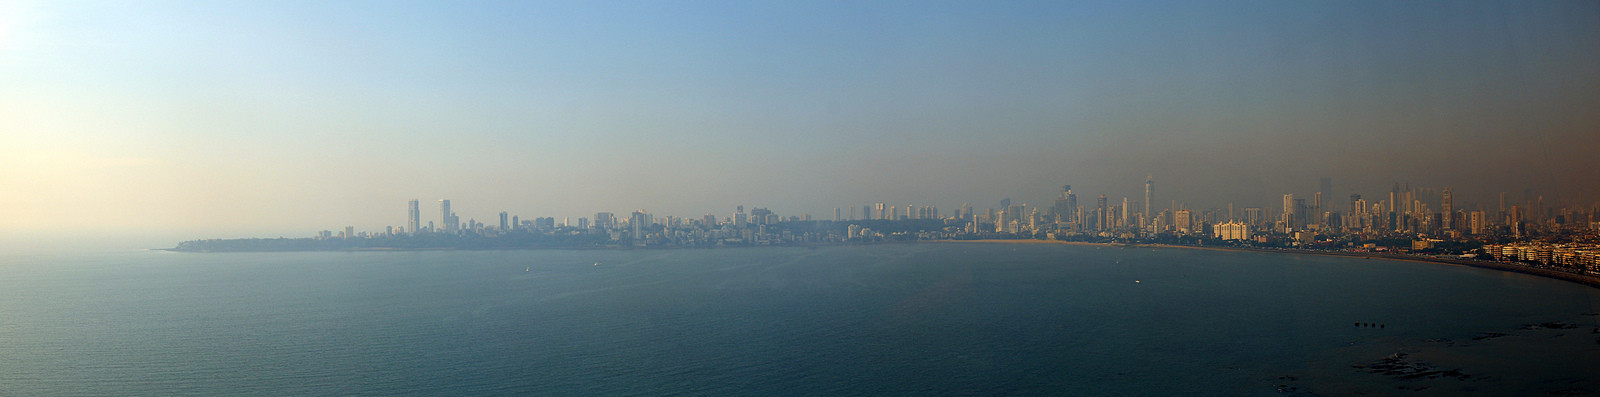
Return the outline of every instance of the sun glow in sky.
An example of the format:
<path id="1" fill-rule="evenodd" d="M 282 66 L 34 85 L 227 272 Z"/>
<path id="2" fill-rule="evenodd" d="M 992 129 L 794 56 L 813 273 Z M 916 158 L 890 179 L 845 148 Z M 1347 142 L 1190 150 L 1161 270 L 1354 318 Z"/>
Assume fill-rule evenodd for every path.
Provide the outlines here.
<path id="1" fill-rule="evenodd" d="M 873 203 L 989 207 L 1003 197 L 1044 207 L 1063 183 L 1087 195 L 1139 196 L 1145 175 L 1155 175 L 1162 209 L 1174 200 L 1192 207 L 1266 205 L 1284 193 L 1310 194 L 1320 176 L 1333 176 L 1339 194 L 1386 192 L 1390 182 L 1455 189 L 1458 199 L 1483 204 L 1497 192 L 1530 190 L 1578 203 L 1600 198 L 1600 50 L 1600 2 L 1535 2 L 676 2 L 200 2 L 0 2 L 0 234 L 104 232 L 174 234 L 187 238 L 304 235 L 349 225 L 368 231 L 403 223 L 406 200 L 451 198 L 463 219 L 489 220 L 502 210 L 523 216 L 579 217 L 641 209 L 664 215 L 726 214 L 736 205 L 770 208 L 782 215 L 831 216 L 832 208 Z"/>

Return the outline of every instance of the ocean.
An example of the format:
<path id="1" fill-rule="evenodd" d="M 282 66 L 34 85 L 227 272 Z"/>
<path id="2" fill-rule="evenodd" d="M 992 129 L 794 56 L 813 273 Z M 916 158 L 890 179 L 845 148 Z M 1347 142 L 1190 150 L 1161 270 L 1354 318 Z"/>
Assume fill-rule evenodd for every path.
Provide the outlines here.
<path id="1" fill-rule="evenodd" d="M 1511 395 L 1600 393 L 1600 289 L 1544 278 L 1448 265 L 1339 257 L 1163 248 L 1126 248 L 1040 244 L 920 243 L 809 248 L 245 253 L 181 253 L 150 251 L 2 255 L 0 263 L 0 395 L 1204 395 L 1227 396 L 1342 395 Z"/>

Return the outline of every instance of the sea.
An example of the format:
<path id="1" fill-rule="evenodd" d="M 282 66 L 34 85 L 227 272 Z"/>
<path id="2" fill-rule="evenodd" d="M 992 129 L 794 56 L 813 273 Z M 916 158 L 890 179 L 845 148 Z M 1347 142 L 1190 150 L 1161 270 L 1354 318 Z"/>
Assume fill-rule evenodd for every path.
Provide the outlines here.
<path id="1" fill-rule="evenodd" d="M 182 253 L 153 250 L 0 254 L 0 395 L 254 395 L 277 396 L 356 395 L 726 396 L 1035 395 L 1099 396 L 1594 395 L 1600 389 L 1600 289 L 1545 278 L 1451 265 L 1361 258 L 1168 248 L 982 243 L 908 243 L 852 246 L 689 249 L 233 253 Z"/>

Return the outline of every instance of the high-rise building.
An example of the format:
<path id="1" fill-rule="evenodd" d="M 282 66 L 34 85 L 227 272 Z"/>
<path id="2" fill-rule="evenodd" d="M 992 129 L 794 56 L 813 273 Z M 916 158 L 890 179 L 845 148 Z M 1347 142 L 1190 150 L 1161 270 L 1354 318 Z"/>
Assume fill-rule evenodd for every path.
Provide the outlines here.
<path id="1" fill-rule="evenodd" d="M 1283 197 L 1283 210 L 1280 219 L 1285 232 L 1291 231 L 1295 229 L 1295 219 L 1297 213 L 1295 209 L 1295 199 L 1293 194 L 1285 194 Z"/>
<path id="2" fill-rule="evenodd" d="M 629 223 L 631 230 L 631 235 L 636 245 L 642 245 L 645 233 L 651 222 L 650 215 L 641 210 L 637 210 L 632 213 Z"/>
<path id="3" fill-rule="evenodd" d="M 1293 207 L 1294 213 L 1294 225 L 1295 230 L 1299 230 L 1305 228 L 1310 218 L 1308 208 L 1304 199 L 1294 199 Z"/>
<path id="4" fill-rule="evenodd" d="M 1241 222 L 1229 221 L 1231 222 L 1216 224 L 1214 227 L 1214 236 L 1219 239 L 1224 240 L 1245 240 L 1250 238 L 1250 226 Z"/>
<path id="5" fill-rule="evenodd" d="M 1321 224 L 1325 222 L 1319 216 L 1323 211 L 1323 199 L 1322 201 L 1323 193 L 1321 192 L 1316 192 L 1313 197 L 1313 204 L 1311 208 L 1311 219 L 1306 220 L 1306 223 L 1312 223 Z"/>
<path id="6" fill-rule="evenodd" d="M 1145 194 L 1143 206 L 1143 213 L 1144 219 L 1148 220 L 1151 216 L 1150 211 L 1150 206 L 1153 201 L 1153 176 L 1147 174 L 1147 179 L 1145 182 Z M 1141 225 L 1139 226 L 1143 227 L 1146 225 Z"/>
<path id="7" fill-rule="evenodd" d="M 1097 206 L 1095 216 L 1097 230 L 1102 231 L 1109 230 L 1109 209 L 1106 196 L 1102 194 L 1097 198 Z"/>
<path id="8" fill-rule="evenodd" d="M 420 204 L 419 200 L 414 199 L 409 202 L 408 215 L 408 231 L 413 234 L 419 233 L 421 224 L 420 217 Z"/>
<path id="9" fill-rule="evenodd" d="M 841 208 L 837 207 L 835 207 L 833 213 L 834 211 L 834 221 L 841 221 L 842 219 L 842 215 Z"/>
<path id="10" fill-rule="evenodd" d="M 1119 225 L 1124 226 L 1129 225 L 1130 213 L 1131 207 L 1130 209 L 1128 198 L 1124 197 L 1121 204 L 1119 214 L 1120 216 Z"/>
<path id="11" fill-rule="evenodd" d="M 1067 222 L 1071 220 L 1070 218 L 1074 205 L 1069 202 L 1068 197 L 1071 193 L 1071 185 L 1064 185 L 1061 194 L 1055 200 L 1049 211 L 1049 215 L 1054 218 L 1053 220 L 1057 222 Z"/>
<path id="12" fill-rule="evenodd" d="M 594 227 L 598 229 L 607 230 L 615 229 L 617 221 L 613 213 L 607 212 L 600 212 L 595 215 Z"/>
<path id="13" fill-rule="evenodd" d="M 499 230 L 505 231 L 510 229 L 510 221 L 508 212 L 503 211 L 499 213 Z"/>
<path id="14" fill-rule="evenodd" d="M 1442 190 L 1441 205 L 1441 225 L 1443 229 L 1452 230 L 1455 228 L 1453 211 L 1454 211 L 1452 195 L 1452 191 L 1448 186 Z"/>
<path id="15" fill-rule="evenodd" d="M 1174 212 L 1174 218 L 1173 225 L 1179 234 L 1189 234 L 1193 228 L 1193 213 L 1189 210 L 1185 209 Z"/>
<path id="16" fill-rule="evenodd" d="M 1510 208 L 1508 224 L 1514 237 L 1519 238 L 1523 237 L 1525 232 L 1523 222 L 1523 209 L 1519 206 L 1513 206 Z"/>
<path id="17" fill-rule="evenodd" d="M 1399 185 L 1397 181 L 1392 187 L 1388 200 L 1385 204 L 1385 226 L 1387 230 L 1399 230 L 1399 217 L 1398 204 Z"/>
<path id="18" fill-rule="evenodd" d="M 439 203 L 441 215 L 441 225 L 443 230 L 447 232 L 451 232 L 459 230 L 459 221 L 455 214 L 452 210 L 450 200 L 446 199 L 441 199 Z"/>

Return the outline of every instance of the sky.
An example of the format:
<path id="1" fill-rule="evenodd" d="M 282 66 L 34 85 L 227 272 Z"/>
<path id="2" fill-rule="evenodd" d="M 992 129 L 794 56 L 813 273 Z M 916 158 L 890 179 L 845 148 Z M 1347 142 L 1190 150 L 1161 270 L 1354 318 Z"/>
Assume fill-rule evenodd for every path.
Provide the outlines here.
<path id="1" fill-rule="evenodd" d="M 1062 185 L 1072 184 L 1082 203 L 1098 195 L 1140 201 L 1146 175 L 1155 179 L 1157 207 L 1270 206 L 1284 194 L 1311 195 L 1321 177 L 1333 177 L 1335 196 L 1386 196 L 1392 183 L 1454 190 L 1458 201 L 1494 209 L 1497 192 L 1529 193 L 1587 207 L 1600 191 L 1600 1 L 997 2 L 768 2 L 54 1 L 0 0 L 0 236 L 133 235 L 164 242 L 201 238 L 304 236 L 349 225 L 366 232 L 404 224 L 407 200 L 422 199 L 424 221 L 438 221 L 436 200 L 449 198 L 461 219 L 496 220 L 498 213 L 576 218 L 644 210 L 660 216 L 730 215 L 736 205 L 829 219 L 833 208 L 873 204 L 995 207 L 1001 198 L 1048 207 Z"/>

